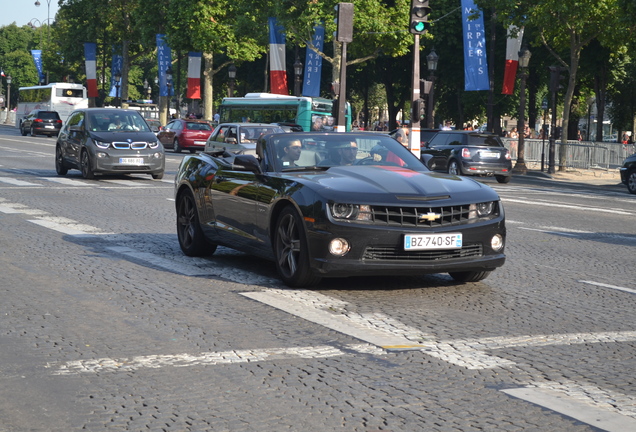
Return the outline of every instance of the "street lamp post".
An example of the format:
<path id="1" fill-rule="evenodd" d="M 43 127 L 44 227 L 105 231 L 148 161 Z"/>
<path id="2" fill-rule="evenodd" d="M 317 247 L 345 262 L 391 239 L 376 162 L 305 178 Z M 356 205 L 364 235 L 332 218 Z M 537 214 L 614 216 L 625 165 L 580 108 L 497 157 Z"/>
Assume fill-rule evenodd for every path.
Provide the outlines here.
<path id="1" fill-rule="evenodd" d="M 237 69 L 235 65 L 231 64 L 228 69 L 229 83 L 228 97 L 233 97 L 234 95 L 234 88 Z"/>
<path id="2" fill-rule="evenodd" d="M 5 124 L 11 124 L 9 114 L 10 116 L 10 86 L 12 79 L 12 78 L 9 74 L 6 78 L 7 86 L 7 100 L 6 107 L 7 116 L 6 114 Z"/>
<path id="3" fill-rule="evenodd" d="M 119 93 L 121 77 L 121 72 L 117 71 L 114 76 L 115 81 L 116 93 L 116 107 L 120 109 L 120 93 Z"/>
<path id="4" fill-rule="evenodd" d="M 429 78 L 431 83 L 429 92 L 428 97 L 427 116 L 427 120 L 426 122 L 427 128 L 434 129 L 434 92 L 435 72 L 437 68 L 438 64 L 439 57 L 433 48 L 426 58 L 427 62 L 427 67 L 430 73 Z"/>
<path id="5" fill-rule="evenodd" d="M 531 56 L 531 52 L 525 47 L 519 52 L 519 62 L 521 83 L 520 90 L 520 102 L 518 128 L 519 135 L 518 142 L 518 149 L 517 160 L 513 171 L 520 174 L 527 174 L 527 167 L 525 163 L 525 120 L 526 98 L 526 82 L 528 75 L 527 70 Z"/>
<path id="6" fill-rule="evenodd" d="M 301 87 L 303 68 L 303 64 L 297 56 L 296 60 L 293 66 L 294 67 L 295 77 L 294 95 L 296 96 L 300 96 L 301 92 Z"/>

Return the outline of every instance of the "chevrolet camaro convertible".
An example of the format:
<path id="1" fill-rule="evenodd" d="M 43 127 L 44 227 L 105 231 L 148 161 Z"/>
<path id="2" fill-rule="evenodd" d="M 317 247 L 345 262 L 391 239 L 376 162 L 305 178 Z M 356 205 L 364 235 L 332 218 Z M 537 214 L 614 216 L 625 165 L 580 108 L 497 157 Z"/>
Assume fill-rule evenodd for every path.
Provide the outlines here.
<path id="1" fill-rule="evenodd" d="M 220 245 L 273 260 L 281 279 L 290 287 L 306 287 L 315 285 L 324 277 L 342 277 L 366 275 L 418 275 L 434 273 L 447 273 L 458 282 L 474 282 L 482 280 L 505 261 L 504 249 L 506 232 L 504 212 L 500 199 L 493 189 L 470 178 L 431 172 L 407 149 L 387 135 L 370 133 L 306 133 L 267 134 L 258 140 L 255 150 L 245 150 L 231 145 L 184 157 L 175 180 L 175 200 L 178 238 L 181 249 L 188 256 L 212 255 Z"/>

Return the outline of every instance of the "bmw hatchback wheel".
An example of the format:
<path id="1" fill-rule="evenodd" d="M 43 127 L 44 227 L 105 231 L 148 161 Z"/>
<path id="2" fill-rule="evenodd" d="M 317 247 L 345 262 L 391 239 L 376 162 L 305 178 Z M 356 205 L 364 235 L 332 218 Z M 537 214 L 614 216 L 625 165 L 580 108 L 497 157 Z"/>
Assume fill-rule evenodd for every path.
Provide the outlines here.
<path id="1" fill-rule="evenodd" d="M 68 170 L 64 162 L 64 160 L 62 152 L 59 146 L 56 146 L 55 159 L 55 165 L 57 174 L 63 176 L 67 174 Z"/>
<path id="2" fill-rule="evenodd" d="M 88 179 L 93 179 L 94 177 L 94 173 L 91 166 L 90 155 L 89 157 L 88 151 L 84 150 L 81 155 L 80 166 L 81 164 L 81 170 L 83 178 Z"/>

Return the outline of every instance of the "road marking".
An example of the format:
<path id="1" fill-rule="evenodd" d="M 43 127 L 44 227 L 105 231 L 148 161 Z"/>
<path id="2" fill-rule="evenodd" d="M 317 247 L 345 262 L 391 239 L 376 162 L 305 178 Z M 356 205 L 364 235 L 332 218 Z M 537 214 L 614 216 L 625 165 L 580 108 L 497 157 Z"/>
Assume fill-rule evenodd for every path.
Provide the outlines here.
<path id="1" fill-rule="evenodd" d="M 41 177 L 41 179 L 51 182 L 67 185 L 72 186 L 81 186 L 79 187 L 88 186 L 92 186 L 94 185 L 90 183 L 86 183 L 76 179 L 61 177 Z"/>
<path id="2" fill-rule="evenodd" d="M 53 363 L 48 363 L 46 368 L 56 368 L 52 375 L 72 375 L 84 373 L 127 372 L 143 368 L 182 367 L 201 365 L 218 365 L 244 363 L 251 363 L 264 361 L 324 358 L 354 355 L 350 351 L 357 353 L 379 355 L 385 353 L 370 345 L 364 344 L 350 344 L 341 349 L 327 345 L 317 346 L 282 348 L 272 348 L 245 350 L 233 350 L 222 352 L 207 352 L 196 355 L 186 354 L 138 356 L 127 358 L 106 358 L 70 361 L 60 365 Z"/>
<path id="3" fill-rule="evenodd" d="M 601 400 L 595 400 L 590 395 L 590 390 L 594 386 L 582 386 L 571 383 L 564 385 L 555 385 L 551 383 L 534 383 L 526 387 L 500 390 L 509 395 L 549 409 L 608 432 L 623 432 L 636 430 L 636 422 L 634 409 L 635 399 L 624 395 L 615 394 L 596 388 L 596 393 L 601 396 Z M 611 403 L 618 399 L 622 399 L 622 404 Z M 627 410 L 622 408 L 627 406 Z"/>
<path id="4" fill-rule="evenodd" d="M 64 234 L 76 236 L 111 235 L 115 233 L 104 233 L 98 228 L 76 222 L 72 220 L 64 218 L 59 218 L 50 217 L 46 218 L 29 220 L 29 222 L 45 227 Z"/>
<path id="5" fill-rule="evenodd" d="M 21 180 L 5 177 L 0 176 L 0 182 L 11 184 L 17 186 L 41 186 L 39 185 L 34 183 L 26 182 Z"/>
<path id="6" fill-rule="evenodd" d="M 582 210 L 592 212 L 610 213 L 614 214 L 625 215 L 632 215 L 635 213 L 633 212 L 615 209 L 601 208 L 590 207 L 577 205 L 572 205 L 553 203 L 538 201 L 520 200 L 516 199 L 502 198 L 503 202 L 511 202 L 524 204 L 535 205 L 550 207 L 554 207 L 578 210 Z"/>
<path id="7" fill-rule="evenodd" d="M 577 281 L 579 282 L 596 286 L 608 288 L 622 291 L 634 294 L 636 294 L 636 289 L 634 289 L 623 287 L 612 285 L 596 282 L 592 281 L 588 281 L 581 280 Z"/>

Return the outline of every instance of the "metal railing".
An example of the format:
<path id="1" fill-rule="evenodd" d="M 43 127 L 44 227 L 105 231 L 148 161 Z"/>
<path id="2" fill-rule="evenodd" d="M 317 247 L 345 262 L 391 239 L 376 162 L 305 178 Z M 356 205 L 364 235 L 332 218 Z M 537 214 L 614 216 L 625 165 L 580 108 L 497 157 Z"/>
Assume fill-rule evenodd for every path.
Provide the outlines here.
<path id="1" fill-rule="evenodd" d="M 607 170 L 619 168 L 626 157 L 636 152 L 636 146 L 632 144 L 625 145 L 621 143 L 581 141 L 569 141 L 564 146 L 559 140 L 555 144 L 555 168 L 558 170 L 563 168 L 568 169 L 602 169 Z M 549 160 L 549 140 L 533 139 L 524 139 L 525 154 L 524 158 L 529 168 L 539 168 L 543 165 L 547 171 Z M 517 160 L 518 139 L 508 138 L 502 138 L 505 145 L 510 151 L 513 161 Z"/>

